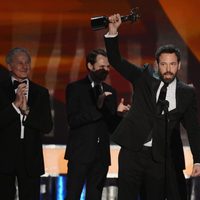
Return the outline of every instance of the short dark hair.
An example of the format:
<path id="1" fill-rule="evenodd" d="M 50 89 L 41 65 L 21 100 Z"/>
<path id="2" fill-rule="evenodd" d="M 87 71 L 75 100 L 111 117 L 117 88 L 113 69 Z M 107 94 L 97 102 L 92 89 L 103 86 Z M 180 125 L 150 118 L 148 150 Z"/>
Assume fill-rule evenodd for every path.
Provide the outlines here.
<path id="1" fill-rule="evenodd" d="M 7 64 L 11 64 L 13 61 L 14 56 L 18 53 L 25 53 L 28 58 L 29 62 L 31 62 L 31 57 L 29 51 L 25 48 L 19 47 L 15 47 L 17 48 L 12 48 L 7 54 L 5 59 Z"/>
<path id="2" fill-rule="evenodd" d="M 105 50 L 101 49 L 95 49 L 88 53 L 87 57 L 86 55 L 86 67 L 88 63 L 92 64 L 92 66 L 95 62 L 96 64 L 96 58 L 99 54 L 100 55 L 107 57 L 107 54 Z"/>
<path id="3" fill-rule="evenodd" d="M 164 53 L 175 53 L 177 57 L 178 62 L 180 62 L 181 58 L 181 56 L 180 49 L 176 47 L 172 44 L 169 44 L 161 46 L 156 50 L 155 56 L 157 63 L 159 63 L 159 59 L 161 54 Z"/>

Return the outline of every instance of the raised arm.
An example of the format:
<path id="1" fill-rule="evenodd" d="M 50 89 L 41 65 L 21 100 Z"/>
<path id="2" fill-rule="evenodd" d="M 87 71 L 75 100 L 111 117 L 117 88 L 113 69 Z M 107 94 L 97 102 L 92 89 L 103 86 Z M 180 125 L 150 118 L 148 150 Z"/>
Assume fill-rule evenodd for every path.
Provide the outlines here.
<path id="1" fill-rule="evenodd" d="M 105 36 L 105 44 L 109 61 L 110 63 L 122 76 L 133 84 L 135 83 L 142 73 L 143 69 L 134 64 L 131 63 L 125 59 L 121 57 L 118 44 L 118 30 L 121 24 L 121 18 L 119 14 L 115 14 L 109 17 L 110 24 L 109 22 L 108 32 Z"/>

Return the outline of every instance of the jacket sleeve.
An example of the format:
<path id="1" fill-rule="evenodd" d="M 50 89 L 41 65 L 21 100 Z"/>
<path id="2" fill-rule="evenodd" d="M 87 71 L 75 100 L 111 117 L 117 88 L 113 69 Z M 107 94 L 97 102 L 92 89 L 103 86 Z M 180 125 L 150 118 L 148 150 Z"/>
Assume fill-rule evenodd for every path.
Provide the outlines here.
<path id="1" fill-rule="evenodd" d="M 197 104 L 195 90 L 194 92 L 194 88 L 192 88 L 191 91 L 191 100 L 190 104 L 187 109 L 185 113 L 184 112 L 184 117 L 182 123 L 187 132 L 191 150 L 193 157 L 194 163 L 200 163 L 200 144 L 199 146 L 200 140 L 200 128 L 198 120 Z"/>
<path id="2" fill-rule="evenodd" d="M 117 111 L 117 94 L 116 92 L 113 88 L 111 89 L 112 95 L 107 96 L 104 103 L 102 110 L 103 115 L 106 122 L 108 126 L 108 130 L 110 131 L 111 134 L 113 132 L 119 123 L 121 121 L 122 117 L 118 116 Z"/>
<path id="3" fill-rule="evenodd" d="M 106 49 L 109 61 L 109 62 L 112 66 L 114 68 L 127 80 L 131 82 L 132 84 L 136 84 L 135 83 L 141 75 L 143 70 L 143 68 L 139 67 L 134 64 L 133 64 L 121 57 L 118 44 L 118 35 L 117 37 L 111 38 L 104 38 L 105 42 Z"/>
<path id="4" fill-rule="evenodd" d="M 1 130 L 5 129 L 13 124 L 14 122 L 19 121 L 20 121 L 20 116 L 16 111 L 12 105 L 12 100 L 10 100 L 8 96 L 5 95 L 5 91 L 4 90 L 0 88 L 0 124 L 1 122 L 0 131 L 1 133 Z"/>

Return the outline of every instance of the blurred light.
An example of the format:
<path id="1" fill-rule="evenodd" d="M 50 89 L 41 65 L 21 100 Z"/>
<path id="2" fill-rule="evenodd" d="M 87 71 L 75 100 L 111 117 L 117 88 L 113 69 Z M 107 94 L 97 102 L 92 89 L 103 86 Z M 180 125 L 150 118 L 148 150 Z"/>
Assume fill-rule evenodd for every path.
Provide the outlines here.
<path id="1" fill-rule="evenodd" d="M 56 200 L 64 200 L 65 197 L 67 193 L 66 189 L 66 185 L 67 177 L 65 175 L 61 175 L 59 176 L 58 177 L 56 183 Z M 85 183 L 81 194 L 80 200 L 85 200 L 86 192 L 86 186 Z"/>
<path id="2" fill-rule="evenodd" d="M 58 176 L 56 186 L 56 200 L 64 200 L 66 193 L 66 177 L 64 176 Z"/>
<path id="3" fill-rule="evenodd" d="M 81 194 L 80 200 L 85 200 L 86 192 L 86 185 L 85 183 Z"/>

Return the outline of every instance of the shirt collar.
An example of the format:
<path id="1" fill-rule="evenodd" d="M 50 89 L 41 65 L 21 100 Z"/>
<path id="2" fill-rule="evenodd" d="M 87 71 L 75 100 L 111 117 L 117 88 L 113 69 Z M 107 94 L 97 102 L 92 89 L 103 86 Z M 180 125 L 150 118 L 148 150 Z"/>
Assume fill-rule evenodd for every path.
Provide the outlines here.
<path id="1" fill-rule="evenodd" d="M 167 88 L 171 88 L 176 86 L 177 81 L 176 77 L 172 82 L 170 82 Z M 165 82 L 161 81 L 160 86 L 161 87 L 165 84 L 163 83 Z"/>
<path id="2" fill-rule="evenodd" d="M 92 88 L 94 88 L 96 84 L 97 85 L 101 85 L 102 88 L 102 82 L 98 83 L 95 82 L 92 78 L 90 74 L 88 74 L 88 78 L 91 83 Z"/>

